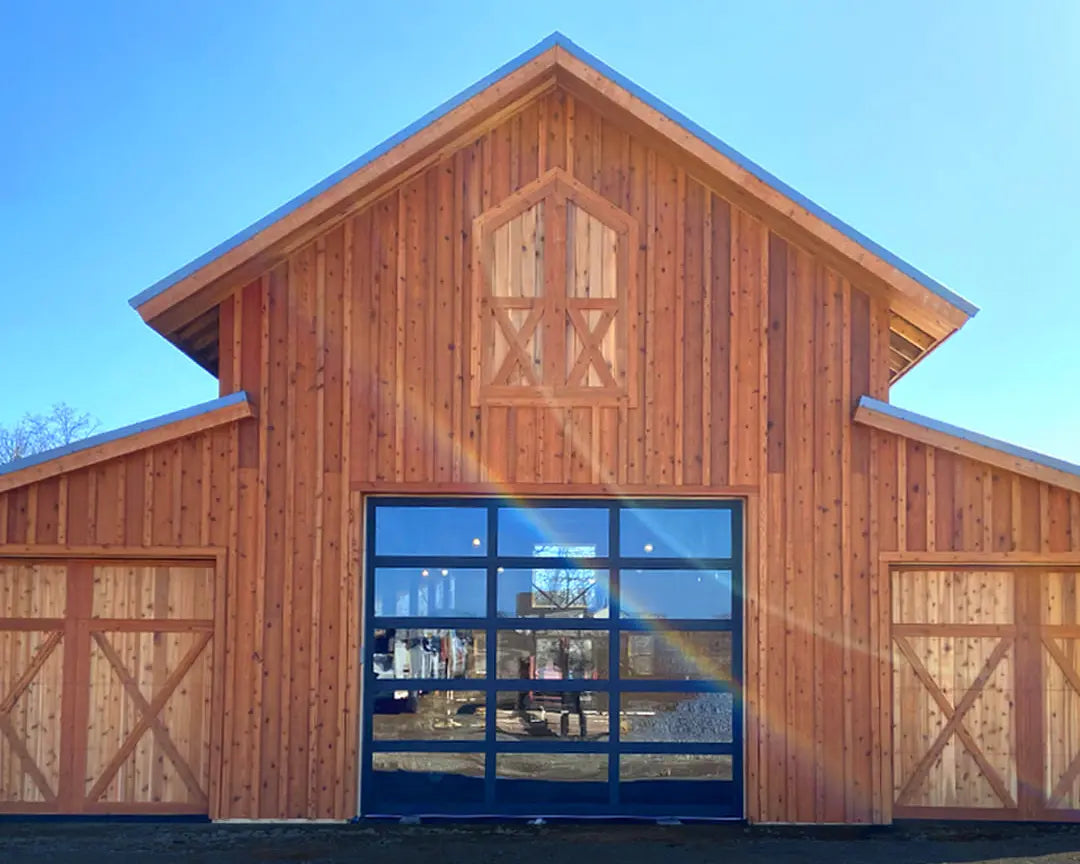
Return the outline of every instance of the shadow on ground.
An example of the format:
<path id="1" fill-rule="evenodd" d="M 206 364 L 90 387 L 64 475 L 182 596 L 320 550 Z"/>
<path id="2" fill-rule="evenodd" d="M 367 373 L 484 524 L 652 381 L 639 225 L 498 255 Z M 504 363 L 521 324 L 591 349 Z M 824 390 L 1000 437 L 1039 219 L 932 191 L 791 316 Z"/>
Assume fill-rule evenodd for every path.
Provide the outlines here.
<path id="1" fill-rule="evenodd" d="M 771 862 L 805 862 L 827 864 L 936 864 L 940 862 L 1041 862 L 1045 864 L 1080 864 L 1080 826 L 913 823 L 886 828 L 775 828 L 698 824 L 664 826 L 649 824 L 573 823 L 538 826 L 514 823 L 400 825 L 395 823 L 364 823 L 352 825 L 226 825 L 132 822 L 0 821 L 0 862 L 59 862 L 109 864 L 140 861 L 231 862 L 363 862 L 367 864 L 402 864 L 506 861 L 513 864 L 584 864 L 613 860 L 623 864 L 713 862 L 732 864 Z"/>

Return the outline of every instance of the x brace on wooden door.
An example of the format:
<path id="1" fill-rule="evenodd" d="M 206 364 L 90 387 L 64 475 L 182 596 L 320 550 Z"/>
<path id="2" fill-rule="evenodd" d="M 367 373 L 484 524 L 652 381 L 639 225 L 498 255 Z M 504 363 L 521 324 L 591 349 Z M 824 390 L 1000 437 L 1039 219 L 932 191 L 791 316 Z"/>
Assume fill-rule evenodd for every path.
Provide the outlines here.
<path id="1" fill-rule="evenodd" d="M 207 803 L 207 796 L 195 774 L 174 743 L 159 715 L 173 693 L 209 643 L 212 634 L 208 631 L 200 634 L 177 666 L 169 675 L 151 701 L 146 700 L 138 684 L 103 632 L 93 632 L 92 637 L 108 661 L 140 715 L 140 719 L 108 763 L 86 795 L 87 804 L 91 804 L 99 800 L 120 768 L 138 744 L 141 737 L 149 730 L 162 750 L 171 760 L 187 788 L 193 802 L 205 807 Z"/>
<path id="2" fill-rule="evenodd" d="M 964 717 L 970 711 L 997 667 L 1013 646 L 1014 640 L 1011 636 L 1001 638 L 984 664 L 977 677 L 956 706 L 953 705 L 918 656 L 905 635 L 895 635 L 894 641 L 898 649 L 910 664 L 917 677 L 930 694 L 947 721 L 930 747 L 918 763 L 897 796 L 896 803 L 901 806 L 909 804 L 954 734 L 973 758 L 1004 807 L 1013 809 L 1017 806 L 1002 777 L 989 763 L 978 743 L 964 724 Z"/>
<path id="3" fill-rule="evenodd" d="M 1048 796 L 1047 808 L 1054 809 L 1064 806 L 1064 801 L 1080 774 L 1080 751 L 1079 749 Z M 1069 685 L 1076 694 L 1080 696 L 1080 675 L 1069 659 L 1061 649 L 1051 634 L 1045 634 L 1042 639 L 1043 646 L 1060 669 Z"/>
<path id="4" fill-rule="evenodd" d="M 24 740 L 11 721 L 10 716 L 19 699 L 29 687 L 63 638 L 63 630 L 50 631 L 47 638 L 40 644 L 26 669 L 14 683 L 11 689 L 0 702 L 0 731 L 19 760 L 25 773 L 31 778 L 46 802 L 53 803 L 57 801 L 57 793 L 51 787 L 44 773 L 28 749 Z"/>

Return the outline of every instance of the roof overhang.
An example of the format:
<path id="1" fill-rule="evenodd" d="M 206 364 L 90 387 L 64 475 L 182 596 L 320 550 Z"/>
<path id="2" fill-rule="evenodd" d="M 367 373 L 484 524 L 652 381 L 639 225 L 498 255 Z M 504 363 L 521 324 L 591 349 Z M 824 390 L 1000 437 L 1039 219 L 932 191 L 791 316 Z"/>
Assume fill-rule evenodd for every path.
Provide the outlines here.
<path id="1" fill-rule="evenodd" d="M 1075 464 L 902 409 L 864 395 L 860 400 L 854 413 L 854 420 L 862 425 L 892 433 L 1009 471 L 1076 492 L 1080 492 L 1080 465 Z"/>
<path id="2" fill-rule="evenodd" d="M 465 144 L 550 88 L 561 86 L 620 121 L 655 144 L 689 158 L 701 179 L 748 211 L 768 219 L 793 240 L 818 255 L 862 287 L 886 292 L 892 311 L 930 338 L 929 347 L 921 351 L 916 360 L 978 312 L 974 305 L 848 225 L 783 182 L 674 109 L 559 34 L 555 33 L 273 212 L 132 298 L 130 303 L 151 326 L 188 350 L 178 332 L 206 313 L 225 296 L 258 276 L 347 214 L 376 199 L 394 185 Z"/>
<path id="3" fill-rule="evenodd" d="M 0 493 L 135 452 L 189 435 L 255 416 L 255 410 L 246 393 L 241 391 L 220 398 L 94 436 L 57 448 L 0 465 Z"/>

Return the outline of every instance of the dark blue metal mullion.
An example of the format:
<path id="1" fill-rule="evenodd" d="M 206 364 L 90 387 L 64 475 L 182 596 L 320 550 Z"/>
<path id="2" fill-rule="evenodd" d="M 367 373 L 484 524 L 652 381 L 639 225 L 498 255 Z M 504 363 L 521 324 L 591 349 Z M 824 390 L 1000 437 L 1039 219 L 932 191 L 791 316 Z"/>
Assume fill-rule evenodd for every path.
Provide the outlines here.
<path id="1" fill-rule="evenodd" d="M 498 560 L 498 503 L 490 500 L 487 505 L 487 615 L 485 620 L 486 646 L 485 761 L 485 779 L 484 794 L 486 808 L 494 811 L 496 799 L 496 770 L 497 670 L 497 634 Z"/>
<path id="2" fill-rule="evenodd" d="M 610 502 L 609 507 L 609 552 L 612 561 L 609 573 L 609 691 L 608 695 L 609 729 L 609 757 L 608 768 L 609 802 L 613 810 L 619 809 L 619 760 L 621 695 L 620 690 L 620 630 L 619 626 L 621 602 L 620 557 L 620 541 L 619 508 L 616 502 Z"/>
<path id="3" fill-rule="evenodd" d="M 484 742 L 454 742 L 394 741 L 372 742 L 371 722 L 365 722 L 363 769 L 365 812 L 371 812 L 371 751 L 458 752 L 484 752 L 487 809 L 503 812 L 532 811 L 536 806 L 503 802 L 496 808 L 494 797 L 495 759 L 496 752 L 592 752 L 609 754 L 609 808 L 625 814 L 715 815 L 717 805 L 742 814 L 742 701 L 737 693 L 732 723 L 733 743 L 726 744 L 619 742 L 619 719 L 621 692 L 739 692 L 742 678 L 743 512 L 736 502 L 723 502 L 715 509 L 728 509 L 732 515 L 732 559 L 667 560 L 622 559 L 619 553 L 619 513 L 623 506 L 658 506 L 671 508 L 702 506 L 702 501 L 662 502 L 648 499 L 638 502 L 608 502 L 542 501 L 543 505 L 602 507 L 608 508 L 610 559 L 587 559 L 598 569 L 610 568 L 609 618 L 560 621 L 497 618 L 497 566 L 520 560 L 525 566 L 584 566 L 581 560 L 549 559 L 499 559 L 497 545 L 497 511 L 506 501 L 494 498 L 477 501 L 425 499 L 424 504 L 447 504 L 488 507 L 488 555 L 460 559 L 458 566 L 487 570 L 487 617 L 472 619 L 406 619 L 400 627 L 483 629 L 487 635 L 487 679 L 422 681 L 405 679 L 409 687 L 430 684 L 433 689 L 484 690 L 487 702 Z M 732 634 L 732 682 L 628 679 L 624 683 L 619 676 L 621 631 L 653 631 L 657 623 L 638 619 L 620 620 L 620 569 L 629 565 L 646 569 L 729 569 L 732 573 L 732 620 L 663 622 L 666 630 L 730 630 Z M 607 630 L 609 637 L 609 677 L 606 687 L 591 681 L 549 681 L 497 680 L 496 673 L 498 627 L 529 629 Z M 497 693 L 501 690 L 581 691 L 586 689 L 609 693 L 609 736 L 607 742 L 498 742 L 495 727 Z M 682 805 L 619 805 L 618 752 L 635 753 L 732 754 L 733 782 L 716 781 L 731 792 L 703 807 Z M 368 499 L 368 541 L 365 601 L 374 610 L 373 566 L 416 566 L 423 558 L 376 558 L 371 545 L 374 534 L 374 500 Z M 374 622 L 369 619 L 365 629 L 365 720 L 373 716 L 374 690 L 401 689 L 401 682 L 383 681 L 370 685 Z M 566 805 L 566 812 L 605 813 L 594 805 Z M 417 504 L 416 499 L 379 499 L 379 503 Z M 447 566 L 447 559 L 435 558 L 432 566 Z"/>
<path id="4" fill-rule="evenodd" d="M 729 631 L 734 629 L 733 619 L 676 619 L 620 618 L 618 625 L 621 630 L 656 632 L 699 631 Z"/>
<path id="5" fill-rule="evenodd" d="M 732 569 L 732 647 L 731 672 L 732 682 L 735 686 L 735 696 L 732 707 L 732 739 L 735 745 L 732 751 L 732 775 L 736 797 L 735 812 L 740 816 L 745 817 L 744 807 L 745 787 L 743 771 L 744 746 L 743 731 L 743 718 L 745 709 L 743 663 L 744 574 L 745 570 L 743 559 L 744 540 L 742 507 L 733 507 L 731 515 L 733 553 L 739 563 L 737 568 Z"/>
<path id="6" fill-rule="evenodd" d="M 386 628 L 403 629 L 439 629 L 470 630 L 483 629 L 486 621 L 485 617 L 465 618 L 444 618 L 421 616 L 412 617 L 395 616 L 374 618 L 375 628 L 380 629 Z"/>
<path id="7" fill-rule="evenodd" d="M 444 629 L 467 630 L 483 629 L 494 621 L 494 625 L 504 629 L 521 630 L 607 630 L 614 619 L 613 614 L 611 619 L 597 618 L 559 618 L 463 617 L 444 618 L 427 616 L 385 616 L 373 619 L 376 628 L 415 629 Z M 734 614 L 732 619 L 669 619 L 623 618 L 617 622 L 620 630 L 656 632 L 695 631 L 734 631 Z M 489 569 L 489 580 L 496 574 L 493 564 Z"/>

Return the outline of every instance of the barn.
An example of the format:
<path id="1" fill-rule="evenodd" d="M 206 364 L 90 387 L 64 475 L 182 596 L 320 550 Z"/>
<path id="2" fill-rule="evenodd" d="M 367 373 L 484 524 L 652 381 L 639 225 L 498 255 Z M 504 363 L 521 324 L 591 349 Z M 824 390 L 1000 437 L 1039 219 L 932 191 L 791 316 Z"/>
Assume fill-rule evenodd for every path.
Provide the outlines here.
<path id="1" fill-rule="evenodd" d="M 971 304 L 851 228 L 557 33 L 265 218 L 131 300 L 144 321 L 219 380 L 219 399 L 0 467 L 0 814 L 194 814 L 216 819 L 344 820 L 360 816 L 439 815 L 694 817 L 786 823 L 885 823 L 911 817 L 1073 821 L 1080 813 L 1080 467 L 904 411 L 889 403 L 890 386 L 978 311 Z"/>

